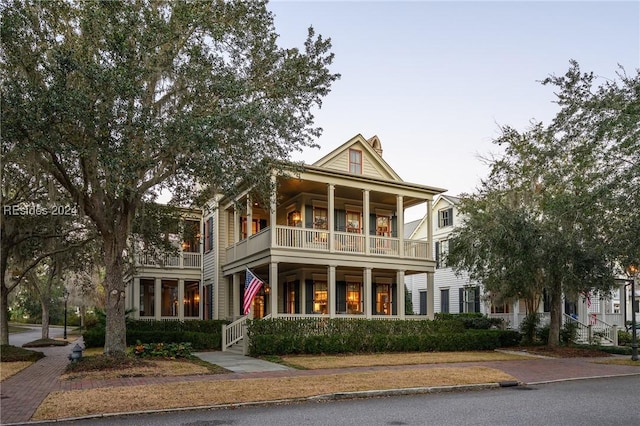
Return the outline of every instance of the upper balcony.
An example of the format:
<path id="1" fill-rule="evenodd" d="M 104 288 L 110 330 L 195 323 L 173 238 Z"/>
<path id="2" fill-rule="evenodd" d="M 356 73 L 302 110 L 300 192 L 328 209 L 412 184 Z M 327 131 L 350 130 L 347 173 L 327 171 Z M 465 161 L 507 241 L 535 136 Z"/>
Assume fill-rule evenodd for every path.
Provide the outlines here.
<path id="1" fill-rule="evenodd" d="M 301 228 L 288 226 L 276 225 L 274 243 L 272 244 L 271 227 L 264 228 L 259 232 L 226 248 L 226 261 L 230 263 L 269 249 L 309 250 L 314 252 L 361 256 L 360 255 L 429 260 L 428 245 L 427 241 L 421 240 L 401 240 L 396 238 L 335 231 L 331 232 L 326 230 Z"/>
<path id="2" fill-rule="evenodd" d="M 202 265 L 202 254 L 197 252 L 181 252 L 177 254 L 157 256 L 145 253 L 138 253 L 135 258 L 137 267 L 154 267 L 163 268 L 186 269 L 200 269 Z"/>

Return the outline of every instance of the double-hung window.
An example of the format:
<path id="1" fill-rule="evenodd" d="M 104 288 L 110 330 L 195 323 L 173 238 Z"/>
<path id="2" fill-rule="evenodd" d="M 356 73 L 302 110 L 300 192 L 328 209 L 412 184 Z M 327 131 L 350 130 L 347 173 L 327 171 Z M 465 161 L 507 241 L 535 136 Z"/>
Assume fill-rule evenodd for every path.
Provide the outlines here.
<path id="1" fill-rule="evenodd" d="M 353 149 L 349 149 L 349 172 L 355 174 L 362 175 L 362 151 Z"/>

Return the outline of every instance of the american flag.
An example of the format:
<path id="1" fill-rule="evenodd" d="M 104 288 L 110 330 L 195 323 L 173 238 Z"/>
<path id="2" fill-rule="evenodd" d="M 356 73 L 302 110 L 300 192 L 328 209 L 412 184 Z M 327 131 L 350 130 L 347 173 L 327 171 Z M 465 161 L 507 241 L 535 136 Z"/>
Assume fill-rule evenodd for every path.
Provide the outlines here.
<path id="1" fill-rule="evenodd" d="M 260 289 L 263 284 L 263 282 L 259 279 L 247 268 L 246 271 L 246 275 L 244 291 L 243 308 L 244 315 L 247 315 L 250 310 L 253 299 Z"/>

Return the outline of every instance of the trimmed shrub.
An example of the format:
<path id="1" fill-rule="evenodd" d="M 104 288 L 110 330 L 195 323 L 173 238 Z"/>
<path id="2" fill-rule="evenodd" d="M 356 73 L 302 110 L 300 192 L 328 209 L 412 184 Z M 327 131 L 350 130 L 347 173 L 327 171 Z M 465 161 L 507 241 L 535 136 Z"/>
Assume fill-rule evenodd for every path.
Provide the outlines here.
<path id="1" fill-rule="evenodd" d="M 127 320 L 126 341 L 127 345 L 135 345 L 137 341 L 160 343 L 176 343 L 189 342 L 195 350 L 217 350 L 221 349 L 221 330 L 222 324 L 228 324 L 228 321 L 210 320 L 202 321 L 198 320 L 186 321 L 153 321 Z M 98 325 L 84 332 L 83 336 L 86 347 L 103 347 L 105 343 L 105 328 Z"/>
<path id="2" fill-rule="evenodd" d="M 514 346 L 520 341 L 520 335 L 517 331 L 505 330 L 464 329 L 460 320 L 443 319 L 438 321 L 386 321 L 359 319 L 325 319 L 308 318 L 293 321 L 278 319 L 248 321 L 248 332 L 250 339 L 250 353 L 255 356 L 262 355 L 359 353 L 394 352 L 488 350 L 503 346 Z"/>

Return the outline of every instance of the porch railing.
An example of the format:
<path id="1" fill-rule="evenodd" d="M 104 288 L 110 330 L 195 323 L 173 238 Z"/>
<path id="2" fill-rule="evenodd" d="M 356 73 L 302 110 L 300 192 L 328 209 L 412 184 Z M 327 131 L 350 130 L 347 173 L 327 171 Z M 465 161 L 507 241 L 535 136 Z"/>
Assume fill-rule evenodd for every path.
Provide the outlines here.
<path id="1" fill-rule="evenodd" d="M 136 259 L 136 266 L 153 267 L 176 268 L 185 268 L 189 269 L 201 267 L 202 259 L 201 253 L 182 252 L 182 253 L 175 255 L 164 255 L 160 256 L 144 253 L 137 254 Z"/>
<path id="2" fill-rule="evenodd" d="M 234 344 L 241 340 L 244 336 L 244 330 L 246 326 L 247 316 L 244 316 L 227 325 L 222 324 L 222 343 L 221 348 L 223 352 L 225 351 Z"/>
<path id="3" fill-rule="evenodd" d="M 577 341 L 582 343 L 595 344 L 593 343 L 602 344 L 610 344 L 617 346 L 618 342 L 617 333 L 618 327 L 615 325 L 611 325 L 597 318 L 597 316 L 593 314 L 589 314 L 588 325 L 581 322 L 567 314 L 563 314 L 563 324 L 570 323 L 575 324 L 577 332 Z"/>

